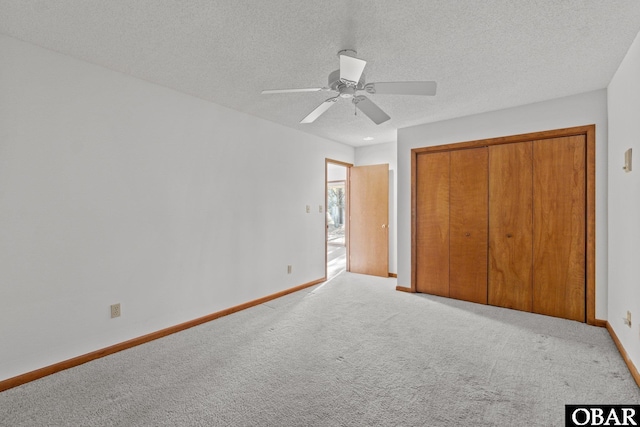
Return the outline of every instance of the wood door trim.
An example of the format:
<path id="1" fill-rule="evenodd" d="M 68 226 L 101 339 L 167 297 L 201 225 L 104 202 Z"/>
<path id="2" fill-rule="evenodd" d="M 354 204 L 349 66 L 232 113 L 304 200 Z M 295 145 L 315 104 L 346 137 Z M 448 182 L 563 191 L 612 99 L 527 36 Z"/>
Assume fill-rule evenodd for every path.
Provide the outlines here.
<path id="1" fill-rule="evenodd" d="M 325 279 L 328 273 L 327 269 L 328 257 L 327 253 L 328 247 L 328 232 L 326 218 L 328 203 L 328 165 L 329 163 L 341 166 L 346 167 L 346 179 L 342 182 L 345 182 L 345 197 L 348 201 L 349 193 L 349 172 L 353 164 L 327 158 L 325 158 L 325 176 L 324 205 L 325 223 L 324 227 L 325 241 L 325 246 L 324 253 L 325 259 L 324 264 L 325 268 Z M 346 259 L 346 271 L 349 271 L 349 220 L 350 216 L 349 207 L 350 203 L 347 203 L 345 211 L 346 218 L 345 221 L 345 237 Z M 331 181 L 335 183 L 340 181 Z"/>
<path id="2" fill-rule="evenodd" d="M 416 288 L 417 284 L 417 241 L 416 237 L 417 227 L 417 160 L 418 152 L 413 148 L 411 151 L 411 204 L 411 263 L 410 286 L 411 293 L 417 292 Z"/>
<path id="3" fill-rule="evenodd" d="M 469 141 L 450 144 L 417 148 L 412 149 L 412 153 L 420 154 L 420 153 L 456 150 L 476 148 L 486 146 L 524 142 L 562 137 L 581 135 L 587 135 L 587 140 L 589 139 L 588 135 L 593 131 L 593 140 L 595 143 L 595 125 L 587 125 L 583 126 L 561 129 L 550 130 L 538 132 L 508 136 Z"/>
<path id="4" fill-rule="evenodd" d="M 595 125 L 590 125 L 586 133 L 586 241 L 586 279 L 587 283 L 586 290 L 586 303 L 587 323 L 591 325 L 597 325 L 598 322 L 596 318 L 595 307 L 596 296 L 595 291 L 596 265 L 595 257 L 596 249 L 596 223 L 595 219 L 596 205 L 595 197 L 596 191 L 596 166 Z"/>
<path id="5" fill-rule="evenodd" d="M 595 272 L 596 268 L 595 255 L 595 243 L 596 239 L 595 232 L 596 223 L 595 219 L 596 205 L 595 199 L 596 175 L 596 169 L 595 124 L 589 125 L 508 136 L 434 146 L 411 149 L 411 291 L 416 292 L 416 219 L 417 214 L 416 209 L 417 201 L 416 178 L 417 156 L 422 153 L 468 149 L 487 146 L 523 142 L 577 135 L 586 135 L 586 260 L 586 324 L 597 325 L 595 314 Z"/>

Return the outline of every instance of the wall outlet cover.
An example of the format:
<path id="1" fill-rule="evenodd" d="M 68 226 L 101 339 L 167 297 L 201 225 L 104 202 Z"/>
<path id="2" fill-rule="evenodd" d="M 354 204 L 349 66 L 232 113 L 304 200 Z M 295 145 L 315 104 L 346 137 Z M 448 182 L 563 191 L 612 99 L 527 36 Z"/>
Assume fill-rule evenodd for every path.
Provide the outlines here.
<path id="1" fill-rule="evenodd" d="M 120 303 L 118 303 L 110 306 L 111 314 L 111 318 L 113 318 L 120 317 L 121 313 L 121 308 Z"/>
<path id="2" fill-rule="evenodd" d="M 630 147 L 625 153 L 625 166 L 622 168 L 627 172 L 631 172 L 632 170 L 632 150 Z"/>
<path id="3" fill-rule="evenodd" d="M 631 328 L 632 326 L 632 316 L 630 311 L 627 311 L 626 316 L 626 318 L 624 318 L 624 323 Z"/>

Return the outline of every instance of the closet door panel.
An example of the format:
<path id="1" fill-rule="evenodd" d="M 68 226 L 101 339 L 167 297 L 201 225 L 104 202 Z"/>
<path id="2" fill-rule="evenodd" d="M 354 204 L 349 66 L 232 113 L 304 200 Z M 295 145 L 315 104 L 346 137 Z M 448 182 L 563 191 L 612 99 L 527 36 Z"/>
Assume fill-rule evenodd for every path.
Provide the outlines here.
<path id="1" fill-rule="evenodd" d="M 533 297 L 532 278 L 533 248 L 533 201 L 532 142 L 489 146 L 489 261 L 488 284 L 488 304 L 532 312 Z"/>
<path id="2" fill-rule="evenodd" d="M 449 296 L 449 208 L 450 152 L 445 152 L 418 155 L 416 169 L 416 208 L 417 212 L 416 223 L 416 291 L 443 296 Z"/>
<path id="3" fill-rule="evenodd" d="M 533 181 L 534 189 L 534 285 L 533 312 L 585 322 L 585 240 L 586 226 L 585 135 L 534 141 Z"/>
<path id="4" fill-rule="evenodd" d="M 486 147 L 451 152 L 450 207 L 450 296 L 458 299 L 487 304 L 487 295 L 488 195 L 488 151 Z"/>

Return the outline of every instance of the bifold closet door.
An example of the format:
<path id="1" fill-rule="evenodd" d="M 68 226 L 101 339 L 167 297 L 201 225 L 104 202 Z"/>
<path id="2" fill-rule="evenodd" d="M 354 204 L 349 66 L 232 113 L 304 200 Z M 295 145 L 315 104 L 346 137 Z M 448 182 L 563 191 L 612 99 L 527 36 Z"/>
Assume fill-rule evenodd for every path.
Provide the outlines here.
<path id="1" fill-rule="evenodd" d="M 449 291 L 450 297 L 480 303 L 487 304 L 487 263 L 488 227 L 488 147 L 452 151 L 450 165 L 450 274 Z"/>
<path id="2" fill-rule="evenodd" d="M 533 278 L 532 273 L 533 251 L 533 185 L 532 142 L 522 142 L 489 147 L 489 261 L 488 284 L 488 304 L 525 311 L 532 311 L 533 297 Z"/>
<path id="3" fill-rule="evenodd" d="M 416 245 L 416 291 L 443 296 L 449 296 L 449 208 L 450 152 L 440 152 L 438 153 L 424 153 L 417 156 L 416 173 Z"/>
<path id="4" fill-rule="evenodd" d="M 534 273 L 534 282 L 533 312 L 585 322 L 585 284 L 586 256 L 585 238 L 586 230 L 586 179 L 585 175 L 586 149 L 586 139 L 584 135 L 534 141 L 533 148 L 534 251 L 533 263 Z"/>

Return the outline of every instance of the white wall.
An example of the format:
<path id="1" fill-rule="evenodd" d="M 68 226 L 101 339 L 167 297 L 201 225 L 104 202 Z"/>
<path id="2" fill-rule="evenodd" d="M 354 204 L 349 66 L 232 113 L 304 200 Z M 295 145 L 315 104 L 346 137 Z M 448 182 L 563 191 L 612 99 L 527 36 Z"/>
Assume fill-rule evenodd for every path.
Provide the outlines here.
<path id="1" fill-rule="evenodd" d="M 592 124 L 596 124 L 596 318 L 607 319 L 607 128 L 607 93 L 605 89 L 596 91 L 518 107 L 401 129 L 398 133 L 398 285 L 409 287 L 411 278 L 411 192 L 410 178 L 411 174 L 410 153 L 412 148 L 438 145 L 527 133 Z"/>
<path id="2" fill-rule="evenodd" d="M 302 133 L 0 35 L 0 317 L 0 376 L 1 380 L 324 277 L 324 216 L 316 208 L 305 214 L 305 205 L 324 205 L 325 157 L 353 163 L 354 148 Z M 122 303 L 122 318 L 109 319 L 109 305 L 118 302 Z M 287 264 L 293 265 L 293 273 L 287 276 Z"/>
<path id="3" fill-rule="evenodd" d="M 359 147 L 355 148 L 355 166 L 362 166 L 389 163 L 389 224 L 390 228 L 389 233 L 389 273 L 397 273 L 397 196 L 397 142 L 390 142 Z"/>
<path id="4" fill-rule="evenodd" d="M 609 290 L 608 319 L 615 332 L 635 366 L 640 368 L 640 187 L 640 136 L 638 132 L 638 125 L 640 118 L 640 34 L 635 40 L 608 87 L 609 131 L 609 271 Z M 623 170 L 624 162 L 624 153 L 629 148 L 633 149 L 634 171 L 627 173 Z M 628 309 L 632 314 L 632 328 L 627 327 L 622 320 Z"/>

